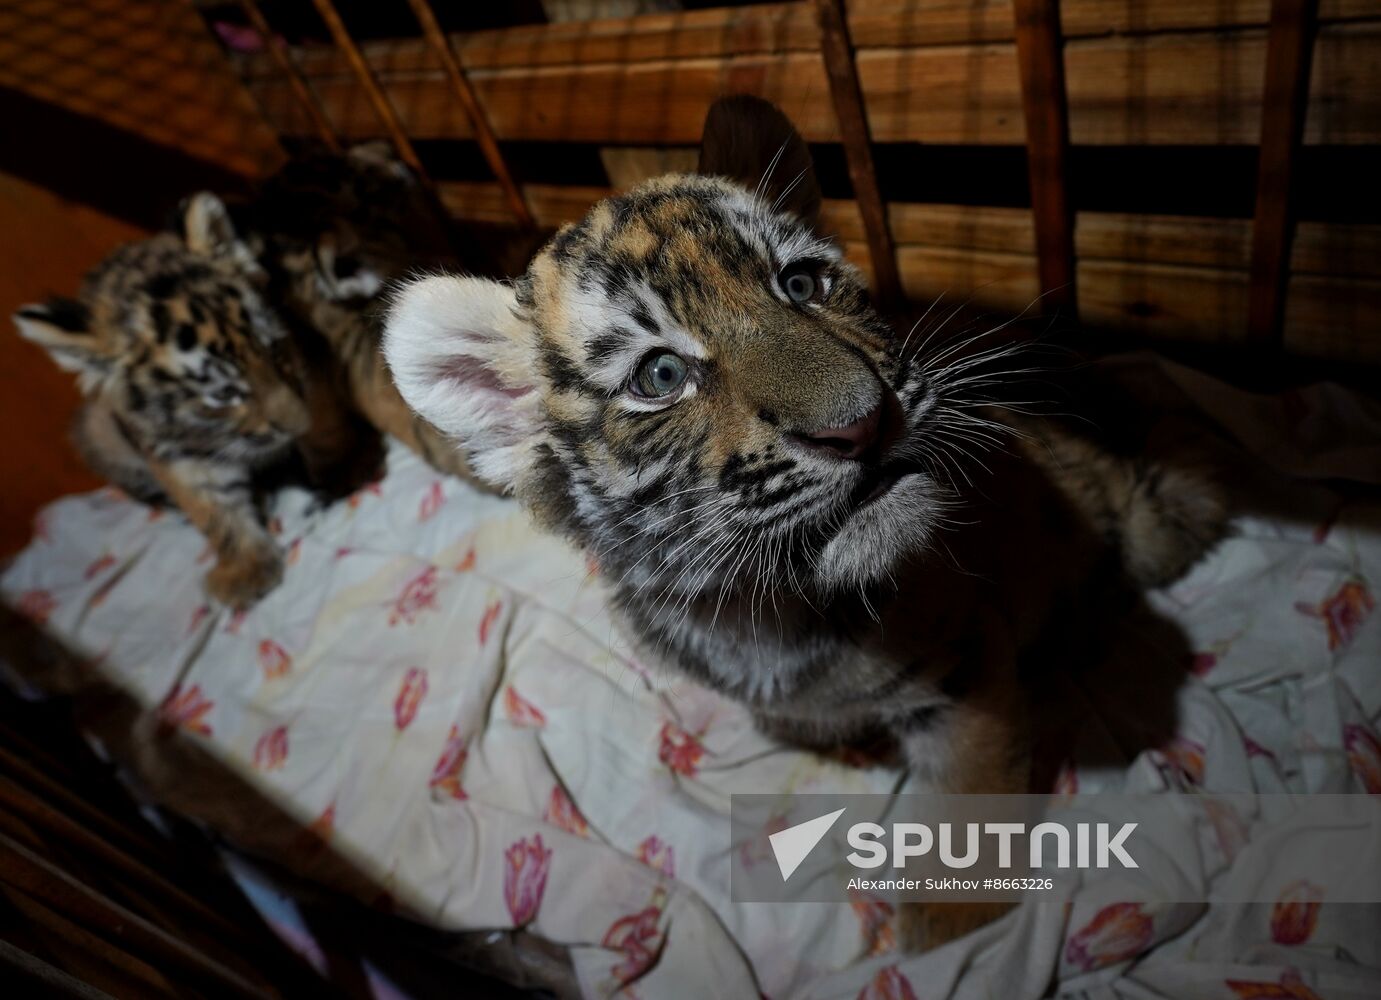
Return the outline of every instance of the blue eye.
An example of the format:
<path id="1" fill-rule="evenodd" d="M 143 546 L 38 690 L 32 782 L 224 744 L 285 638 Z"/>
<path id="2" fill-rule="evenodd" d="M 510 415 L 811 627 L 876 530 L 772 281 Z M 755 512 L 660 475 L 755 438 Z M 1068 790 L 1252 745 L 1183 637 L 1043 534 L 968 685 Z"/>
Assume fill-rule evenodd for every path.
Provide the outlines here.
<path id="1" fill-rule="evenodd" d="M 816 301 L 823 295 L 824 283 L 818 272 L 819 268 L 815 262 L 802 261 L 788 266 L 778 276 L 779 286 L 790 302 L 801 304 Z"/>
<path id="2" fill-rule="evenodd" d="M 680 356 L 670 352 L 655 352 L 645 357 L 639 366 L 630 384 L 631 391 L 636 395 L 648 398 L 662 398 L 673 394 L 683 386 L 688 376 L 688 366 Z"/>

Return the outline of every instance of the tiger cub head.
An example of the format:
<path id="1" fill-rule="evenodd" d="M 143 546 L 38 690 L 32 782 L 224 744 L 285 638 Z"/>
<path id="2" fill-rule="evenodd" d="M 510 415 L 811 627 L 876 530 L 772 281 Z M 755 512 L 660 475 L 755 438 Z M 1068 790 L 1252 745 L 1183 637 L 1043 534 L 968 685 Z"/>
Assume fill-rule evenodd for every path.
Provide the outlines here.
<path id="1" fill-rule="evenodd" d="M 863 279 L 818 228 L 819 192 L 804 141 L 775 106 L 739 96 L 717 103 L 707 117 L 698 174 L 663 176 L 596 205 L 582 220 L 559 231 L 512 286 L 468 277 L 432 276 L 403 285 L 395 294 L 386 325 L 385 354 L 401 394 L 415 411 L 454 437 L 481 476 L 516 495 L 544 525 L 576 540 L 612 579 L 670 594 L 698 595 L 720 587 L 782 584 L 823 594 L 879 580 L 901 559 L 925 546 L 943 512 L 946 492 L 930 471 L 917 432 L 935 403 L 927 378 L 871 304 Z"/>
<path id="2" fill-rule="evenodd" d="M 120 247 L 88 275 L 77 299 L 59 299 L 22 307 L 13 317 L 20 334 L 44 347 L 59 367 L 77 374 L 84 393 L 111 405 L 125 434 L 139 447 L 159 457 L 196 456 L 251 461 L 276 454 L 307 428 L 309 418 L 288 336 L 259 291 L 264 277 L 249 250 L 237 239 L 222 201 L 202 192 L 184 203 L 181 233 L 166 233 Z"/>

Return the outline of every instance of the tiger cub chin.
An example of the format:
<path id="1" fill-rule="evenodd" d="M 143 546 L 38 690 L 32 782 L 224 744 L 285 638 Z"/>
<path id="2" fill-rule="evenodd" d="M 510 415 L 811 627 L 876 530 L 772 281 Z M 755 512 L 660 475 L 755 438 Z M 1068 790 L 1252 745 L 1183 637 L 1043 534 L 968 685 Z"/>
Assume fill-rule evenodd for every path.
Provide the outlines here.
<path id="1" fill-rule="evenodd" d="M 218 560 L 206 578 L 208 592 L 218 601 L 238 608 L 253 602 L 277 584 L 282 572 L 282 554 L 259 517 L 253 487 L 256 471 L 282 457 L 311 426 L 312 417 L 292 341 L 258 291 L 264 276 L 248 250 L 237 240 L 223 203 L 205 192 L 185 203 L 182 233 L 166 233 L 118 248 L 86 278 L 77 300 L 58 299 L 21 308 L 13 317 L 20 334 L 44 347 L 60 368 L 76 373 L 85 399 L 73 432 L 80 452 L 95 471 L 140 500 L 173 503 L 206 536 Z"/>
<path id="2" fill-rule="evenodd" d="M 1079 616 L 1111 582 L 1166 583 L 1199 558 L 1223 530 L 1224 507 L 1213 488 L 1192 473 L 1114 456 L 1059 429 L 976 401 L 977 359 L 929 353 L 895 333 L 873 309 L 859 273 L 817 229 L 819 195 L 807 148 L 780 111 L 754 98 L 730 98 L 715 105 L 707 118 L 698 174 L 663 176 L 595 206 L 583 220 L 560 231 L 514 286 L 446 275 L 416 280 L 399 290 L 386 323 L 385 354 L 402 396 L 414 410 L 459 441 L 477 474 L 516 496 L 543 526 L 569 537 L 598 562 L 619 617 L 639 650 L 750 706 L 764 730 L 819 749 L 881 742 L 937 789 L 952 792 L 1026 792 L 1030 773 L 1031 705 L 1018 669 L 1061 614 Z M 932 945 L 988 921 L 1004 908 L 983 903 L 907 907 L 903 921 L 912 946 Z M 1003 445 L 972 461 L 963 452 L 988 439 Z"/>

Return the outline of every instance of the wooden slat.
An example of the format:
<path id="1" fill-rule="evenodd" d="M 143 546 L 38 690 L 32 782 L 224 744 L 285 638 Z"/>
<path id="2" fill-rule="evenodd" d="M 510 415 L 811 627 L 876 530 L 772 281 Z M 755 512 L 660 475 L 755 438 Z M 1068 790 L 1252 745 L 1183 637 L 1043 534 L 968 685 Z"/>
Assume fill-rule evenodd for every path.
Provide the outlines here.
<path id="1" fill-rule="evenodd" d="M 271 28 L 255 0 L 239 0 L 240 5 L 254 30 L 259 36 L 270 57 L 291 89 L 304 113 L 308 116 L 322 142 L 332 151 L 340 151 L 339 139 L 303 75 L 294 63 L 285 43 Z"/>
<path id="2" fill-rule="evenodd" d="M 366 94 L 374 111 L 394 145 L 401 159 L 420 177 L 427 179 L 426 172 L 409 137 L 392 105 L 335 8 L 332 0 L 313 0 L 314 5 L 337 46 L 345 56 L 355 74 L 356 81 Z"/>
<path id="3" fill-rule="evenodd" d="M 1293 220 L 1290 189 L 1309 97 L 1309 69 L 1315 32 L 1316 0 L 1273 0 L 1266 60 L 1265 92 L 1262 96 L 1261 141 L 1257 154 L 1257 207 L 1251 232 L 1251 297 L 1247 325 L 1252 343 L 1259 348 L 1280 348 Z"/>
<path id="4" fill-rule="evenodd" d="M 788 52 L 813 52 L 819 49 L 818 28 L 806 4 L 774 3 L 539 25 L 525 25 L 449 36 L 463 67 L 472 70 L 608 62 L 623 63 Z M 849 35 L 857 48 L 1008 42 L 1015 38 L 1012 2 L 1005 0 L 852 0 L 847 4 Z M 1065 38 L 1266 26 L 1271 0 L 1159 0 L 1154 3 L 1133 3 L 1128 0 L 1062 0 L 1061 19 Z M 430 49 L 418 39 L 391 39 L 363 43 L 361 48 L 375 70 L 383 74 L 441 69 Z M 1320 19 L 1325 22 L 1381 17 L 1381 0 L 1320 0 Z M 328 47 L 306 47 L 296 54 L 313 75 L 349 75 L 345 58 Z M 277 74 L 266 55 L 236 55 L 246 77 L 272 77 Z"/>
<path id="5" fill-rule="evenodd" d="M 196 11 L 190 5 L 159 0 L 27 0 L 23 3 L 0 4 L 0 85 L 251 177 L 264 175 L 282 164 L 285 154 L 240 81 L 236 79 Z M 18 137 L 5 134 L 4 143 L 51 141 L 41 136 Z"/>
<path id="6" fill-rule="evenodd" d="M 1251 222 L 1247 220 L 1119 213 L 1081 212 L 1076 215 L 1075 242 L 1078 258 L 1185 265 L 1246 270 L 1250 259 Z M 1034 226 L 1029 210 L 997 207 L 892 203 L 888 205 L 889 227 L 896 244 L 1035 254 Z M 1381 225 L 1302 221 L 1297 227 L 1291 265 L 1293 272 L 1381 278 Z M 539 225 L 551 228 L 579 219 L 595 202 L 614 193 L 610 188 L 535 184 L 522 188 Z M 459 218 L 493 222 L 505 222 L 509 215 L 501 190 L 496 184 L 476 182 L 442 182 L 437 187 L 447 209 Z M 828 199 L 823 202 L 821 220 L 825 232 L 843 242 L 864 243 L 862 219 L 854 202 Z"/>
<path id="7" fill-rule="evenodd" d="M 1329 276 L 1296 274 L 1290 278 L 1283 329 L 1283 346 L 1288 353 L 1359 363 L 1381 364 L 1381 280 L 1347 280 Z"/>
<path id="8" fill-rule="evenodd" d="M 0 835 L 0 880 L 134 954 L 165 970 L 177 970 L 195 978 L 218 993 L 251 997 L 264 995 L 264 984 L 249 982 L 234 971 L 201 954 L 141 917 L 86 886 L 8 837 Z"/>
<path id="9" fill-rule="evenodd" d="M 438 60 L 442 64 L 454 95 L 467 114 L 482 154 L 503 190 L 514 215 L 523 226 L 530 227 L 535 223 L 512 176 L 482 109 L 464 72 L 459 65 L 447 39 L 443 33 L 427 0 L 408 0 L 428 42 Z"/>
<path id="10" fill-rule="evenodd" d="M 1073 215 L 1067 195 L 1068 124 L 1058 0 L 1015 0 L 1018 63 L 1021 79 L 1030 191 L 1035 228 L 1043 312 L 1073 314 L 1076 302 L 1073 230 Z"/>
<path id="11" fill-rule="evenodd" d="M 1259 348 L 1280 348 L 1292 234 L 1291 187 L 1307 104 L 1315 26 L 1316 0 L 1273 0 L 1264 85 L 1261 140 L 1258 155 L 1257 185 L 1250 273 L 1249 332 L 1251 342 Z"/>
<path id="12" fill-rule="evenodd" d="M 621 145 L 696 144 L 707 105 L 723 94 L 748 89 L 781 105 L 809 141 L 828 142 L 839 138 L 828 102 L 801 98 L 825 93 L 826 79 L 816 54 L 796 53 L 471 71 L 468 77 L 499 140 L 585 141 Z M 1108 38 L 1068 43 L 1064 52 L 1070 135 L 1073 144 L 1254 144 L 1259 140 L 1266 32 L 1253 29 L 1224 36 L 1203 34 Z M 1019 145 L 1025 138 L 1015 46 L 996 45 L 861 49 L 856 61 L 873 141 Z M 1381 23 L 1334 25 L 1320 32 L 1305 135 L 1306 142 L 1359 143 L 1381 141 Z M 380 74 L 384 87 L 408 132 L 418 138 L 469 138 L 474 134 L 439 70 Z M 311 77 L 325 109 L 343 136 L 357 139 L 381 134 L 361 86 L 349 77 Z M 282 81 L 258 79 L 251 86 L 274 123 L 288 132 L 303 126 L 292 96 Z"/>
<path id="13" fill-rule="evenodd" d="M 841 0 L 816 0 L 816 11 L 821 33 L 821 50 L 858 210 L 862 219 L 871 265 L 871 287 L 875 298 L 886 311 L 900 305 L 901 291 L 896 259 L 885 209 L 878 186 L 872 156 L 868 124 Z"/>

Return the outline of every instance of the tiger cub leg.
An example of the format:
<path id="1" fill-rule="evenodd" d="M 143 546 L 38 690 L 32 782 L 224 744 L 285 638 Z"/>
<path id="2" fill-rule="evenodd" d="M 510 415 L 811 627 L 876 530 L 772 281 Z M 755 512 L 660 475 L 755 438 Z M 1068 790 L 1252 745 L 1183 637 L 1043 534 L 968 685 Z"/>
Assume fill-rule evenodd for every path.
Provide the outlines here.
<path id="1" fill-rule="evenodd" d="M 242 467 L 195 460 L 176 460 L 168 463 L 150 462 L 151 472 L 172 501 L 209 541 L 216 555 L 217 563 L 206 577 L 207 591 L 217 601 L 235 608 L 247 607 L 272 589 L 281 580 L 283 568 L 282 554 L 260 520 L 253 499 L 248 470 Z"/>
<path id="2" fill-rule="evenodd" d="M 988 690 L 970 692 L 963 700 L 946 707 L 929 728 L 905 734 L 902 738 L 903 751 L 914 769 L 932 778 L 936 792 L 948 794 L 1019 794 L 1028 792 L 1031 763 L 1030 738 L 1018 715 L 1020 687 L 1015 677 L 993 678 Z M 923 952 L 963 936 L 995 920 L 1016 906 L 1012 902 L 974 900 L 951 902 L 904 902 L 898 909 L 899 939 L 906 950 Z"/>

